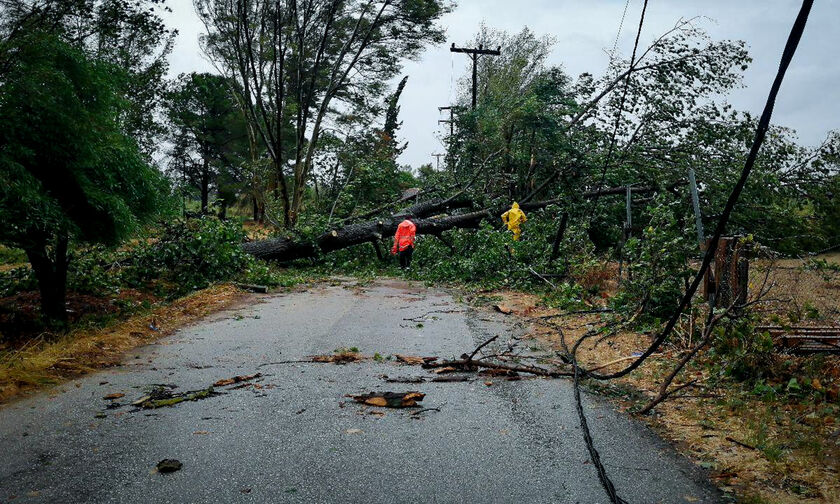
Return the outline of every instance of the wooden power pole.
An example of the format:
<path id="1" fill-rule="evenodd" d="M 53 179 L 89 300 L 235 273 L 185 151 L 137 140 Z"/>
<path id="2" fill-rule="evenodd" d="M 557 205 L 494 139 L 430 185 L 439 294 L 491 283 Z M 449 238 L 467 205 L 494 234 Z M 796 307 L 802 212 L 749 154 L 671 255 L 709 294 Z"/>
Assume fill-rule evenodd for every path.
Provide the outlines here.
<path id="1" fill-rule="evenodd" d="M 464 53 L 469 55 L 472 60 L 472 109 L 475 109 L 476 105 L 477 85 L 477 60 L 480 55 L 491 55 L 496 56 L 500 55 L 500 45 L 496 50 L 488 49 L 484 49 L 482 45 L 477 48 L 457 48 L 453 42 L 449 50 L 454 53 Z"/>
<path id="2" fill-rule="evenodd" d="M 454 112 L 455 106 L 445 106 L 443 107 L 438 107 L 439 111 L 448 110 L 450 115 L 448 120 L 438 120 L 439 125 L 441 123 L 449 124 L 450 132 L 450 138 L 454 136 L 454 123 L 455 125 L 454 116 Z"/>

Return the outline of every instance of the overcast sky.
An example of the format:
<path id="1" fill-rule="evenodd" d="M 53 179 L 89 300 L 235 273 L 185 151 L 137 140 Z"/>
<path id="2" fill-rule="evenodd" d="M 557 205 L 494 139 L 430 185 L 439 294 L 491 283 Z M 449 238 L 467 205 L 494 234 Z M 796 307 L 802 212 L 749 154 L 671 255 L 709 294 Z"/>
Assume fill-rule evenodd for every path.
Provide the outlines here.
<path id="1" fill-rule="evenodd" d="M 461 0 L 455 10 L 442 20 L 448 34 L 446 43 L 426 50 L 419 60 L 406 62 L 403 73 L 410 77 L 401 99 L 402 138 L 410 142 L 400 161 L 414 166 L 433 161 L 432 152 L 442 152 L 439 106 L 447 105 L 453 97 L 455 82 L 469 68 L 466 55 L 449 53 L 448 46 L 453 42 L 460 46 L 471 39 L 482 21 L 493 28 L 516 32 L 527 26 L 538 35 L 552 35 L 558 40 L 548 63 L 560 65 L 573 77 L 586 71 L 601 76 L 607 65 L 605 50 L 613 48 L 626 0 Z M 753 62 L 745 75 L 746 88 L 734 92 L 728 99 L 736 108 L 760 114 L 791 26 L 801 2 L 786 0 L 650 0 L 640 45 L 644 45 L 675 24 L 680 17 L 707 16 L 701 25 L 714 39 L 740 39 L 747 43 Z M 802 41 L 779 96 L 773 122 L 796 129 L 801 142 L 810 145 L 818 144 L 831 129 L 840 129 L 840 28 L 840 0 L 819 0 L 813 9 Z M 213 71 L 201 53 L 197 39 L 204 29 L 194 12 L 191 0 L 170 0 L 171 13 L 166 20 L 180 32 L 171 59 L 171 75 L 193 71 Z M 642 7 L 643 0 L 630 0 L 626 18 L 618 42 L 619 50 L 629 56 Z"/>

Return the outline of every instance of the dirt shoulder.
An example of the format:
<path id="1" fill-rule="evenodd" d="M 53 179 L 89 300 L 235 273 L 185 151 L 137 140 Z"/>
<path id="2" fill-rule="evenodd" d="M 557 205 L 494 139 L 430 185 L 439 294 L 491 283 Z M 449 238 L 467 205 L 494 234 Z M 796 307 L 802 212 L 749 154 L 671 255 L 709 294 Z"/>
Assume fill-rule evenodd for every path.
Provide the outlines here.
<path id="1" fill-rule="evenodd" d="M 691 344 L 677 342 L 653 356 L 639 369 L 623 378 L 607 382 L 588 382 L 587 387 L 611 398 L 622 409 L 642 420 L 697 464 L 711 471 L 714 482 L 737 502 L 762 503 L 840 503 L 840 407 L 836 396 L 840 373 L 840 358 L 834 356 L 821 363 L 826 374 L 824 382 L 808 385 L 826 388 L 826 400 L 821 402 L 762 397 L 754 391 L 746 391 L 737 384 L 711 380 L 713 356 L 705 355 L 679 375 L 673 387 L 695 379 L 700 386 L 691 388 L 683 397 L 668 400 L 657 406 L 649 416 L 635 413 L 657 394 L 662 379 Z M 493 300 L 514 316 L 520 316 L 530 323 L 530 336 L 552 350 L 561 350 L 560 331 L 565 335 L 567 345 L 574 344 L 586 331 L 604 324 L 599 314 L 584 314 L 544 318 L 559 313 L 543 307 L 539 296 L 508 291 L 493 293 Z M 607 339 L 591 338 L 580 347 L 580 362 L 589 368 L 600 367 L 604 372 L 620 370 L 650 344 L 652 334 L 623 331 Z M 715 386 L 703 386 L 714 381 Z"/>
<path id="2" fill-rule="evenodd" d="M 101 328 L 72 330 L 66 334 L 53 338 L 42 336 L 31 340 L 22 346 L 10 350 L 0 351 L 0 405 L 13 399 L 91 372 L 119 364 L 126 351 L 169 335 L 178 329 L 195 322 L 212 313 L 231 308 L 250 301 L 255 295 L 241 290 L 230 284 L 222 284 L 202 290 L 164 305 L 156 306 L 141 314 L 135 315 Z"/>

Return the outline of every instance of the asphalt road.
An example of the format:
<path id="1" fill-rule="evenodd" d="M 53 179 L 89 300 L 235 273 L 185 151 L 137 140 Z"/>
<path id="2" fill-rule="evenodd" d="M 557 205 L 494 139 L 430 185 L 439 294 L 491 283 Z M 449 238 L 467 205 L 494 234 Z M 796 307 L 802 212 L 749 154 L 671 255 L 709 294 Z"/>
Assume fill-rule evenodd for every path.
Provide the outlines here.
<path id="1" fill-rule="evenodd" d="M 219 314 L 159 342 L 130 352 L 122 366 L 103 371 L 0 409 L 0 502 L 112 503 L 157 502 L 211 503 L 246 502 L 483 503 L 500 502 L 607 503 L 583 443 L 569 381 L 537 379 L 510 381 L 496 379 L 487 387 L 484 378 L 472 382 L 404 384 L 386 383 L 381 376 L 429 375 L 420 368 L 375 361 L 347 364 L 270 364 L 355 346 L 365 353 L 457 356 L 497 333 L 505 339 L 520 332 L 509 317 L 468 309 L 447 292 L 391 281 L 360 288 L 336 285 L 299 292 L 253 298 L 253 303 Z M 603 400 L 587 396 L 585 403 L 596 444 L 620 495 L 630 503 L 719 502 L 720 496 L 701 472 L 643 426 L 617 413 Z M 259 372 L 264 374 L 256 386 L 226 391 L 222 395 L 148 411 L 126 406 L 107 410 L 106 393 L 124 393 L 123 405 L 142 396 L 151 384 L 172 384 L 180 390 L 203 389 L 219 379 Z M 397 391 L 417 390 L 427 394 L 422 407 L 440 409 L 415 415 L 407 410 L 389 410 L 359 406 L 344 395 L 386 390 Z M 163 458 L 179 459 L 184 467 L 178 472 L 162 475 L 153 468 Z"/>

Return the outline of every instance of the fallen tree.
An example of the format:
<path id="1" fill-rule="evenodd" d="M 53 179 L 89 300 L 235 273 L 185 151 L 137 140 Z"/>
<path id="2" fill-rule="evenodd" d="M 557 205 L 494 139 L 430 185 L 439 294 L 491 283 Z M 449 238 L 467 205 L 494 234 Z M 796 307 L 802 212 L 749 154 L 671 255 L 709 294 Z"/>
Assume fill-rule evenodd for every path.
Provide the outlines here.
<path id="1" fill-rule="evenodd" d="M 432 217 L 453 210 L 460 210 L 473 207 L 473 202 L 466 198 L 456 197 L 443 199 L 434 199 L 418 203 L 390 216 L 375 220 L 353 224 L 330 230 L 320 235 L 313 241 L 307 241 L 286 237 L 281 237 L 245 243 L 242 248 L 248 253 L 260 259 L 285 262 L 299 259 L 315 257 L 320 253 L 327 253 L 360 244 L 372 243 L 380 257 L 379 241 L 383 238 L 394 234 L 400 222 L 408 215 L 413 215 L 418 235 L 433 235 L 443 240 L 442 233 L 448 230 L 458 228 L 477 228 L 483 220 L 500 216 L 507 208 L 489 208 L 477 211 L 439 217 Z M 606 195 L 625 194 L 625 186 L 581 193 L 581 197 L 585 199 Z M 524 203 L 520 207 L 525 211 L 532 211 L 541 209 L 553 204 L 561 204 L 562 198 Z M 654 193 L 659 188 L 649 187 L 632 187 L 632 192 L 638 194 Z"/>

